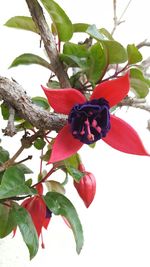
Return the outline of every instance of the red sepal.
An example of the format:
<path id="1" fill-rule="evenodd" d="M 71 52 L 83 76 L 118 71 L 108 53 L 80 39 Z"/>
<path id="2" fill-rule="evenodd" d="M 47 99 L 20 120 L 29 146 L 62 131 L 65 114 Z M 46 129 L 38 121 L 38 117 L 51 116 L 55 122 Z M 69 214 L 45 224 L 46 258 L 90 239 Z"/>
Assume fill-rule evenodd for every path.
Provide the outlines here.
<path id="1" fill-rule="evenodd" d="M 85 174 L 82 179 L 78 182 L 74 181 L 74 185 L 79 195 L 84 202 L 85 206 L 88 208 L 92 202 L 94 198 L 96 191 L 96 182 L 95 178 L 93 174 L 89 172 L 85 172 Z"/>
<path id="2" fill-rule="evenodd" d="M 121 119 L 113 115 L 111 115 L 111 119 L 110 120 L 111 124 L 111 128 L 107 135 L 103 140 L 104 141 L 109 145 L 114 148 L 122 152 L 139 155 L 145 155 L 149 156 L 148 152 L 146 151 L 142 142 L 138 134 L 137 133 L 128 123 Z"/>
<path id="3" fill-rule="evenodd" d="M 123 76 L 113 80 L 102 82 L 95 88 L 92 95 L 91 96 L 91 100 L 94 99 L 105 98 L 109 103 L 110 107 L 111 107 L 119 103 L 128 93 L 130 87 L 129 80 L 129 75 L 128 73 Z"/>
<path id="4" fill-rule="evenodd" d="M 46 215 L 46 207 L 45 203 L 41 197 L 39 196 L 35 196 L 25 200 L 21 205 L 25 208 L 27 209 L 27 210 L 30 214 L 35 227 L 37 231 L 38 236 L 40 236 L 42 228 Z"/>
<path id="5" fill-rule="evenodd" d="M 70 131 L 70 125 L 67 124 L 67 125 L 62 128 L 62 129 L 58 134 L 56 138 L 53 146 L 51 155 L 50 159 L 48 163 L 53 163 L 58 161 L 63 160 L 69 157 L 74 154 L 82 147 L 83 143 L 82 143 L 77 139 L 75 139 Z"/>
<path id="6" fill-rule="evenodd" d="M 43 86 L 41 86 L 44 91 L 45 95 L 46 95 L 50 105 L 56 112 L 68 115 L 70 112 L 70 111 L 75 104 L 81 104 L 85 102 L 86 100 L 83 94 L 81 94 L 81 92 L 75 89 L 68 88 L 64 89 L 50 89 L 46 88 Z"/>

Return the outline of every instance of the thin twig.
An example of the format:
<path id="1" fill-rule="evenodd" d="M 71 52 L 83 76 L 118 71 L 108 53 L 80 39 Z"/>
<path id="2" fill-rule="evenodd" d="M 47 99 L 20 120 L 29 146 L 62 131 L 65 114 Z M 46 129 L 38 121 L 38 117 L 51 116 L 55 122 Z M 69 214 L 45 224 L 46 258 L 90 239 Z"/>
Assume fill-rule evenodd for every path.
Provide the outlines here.
<path id="1" fill-rule="evenodd" d="M 145 99 L 139 99 L 128 97 L 127 97 L 119 103 L 118 106 L 123 107 L 121 106 L 125 106 L 132 107 L 142 109 L 146 111 L 150 112 L 150 105 L 147 104 Z"/>
<path id="2" fill-rule="evenodd" d="M 20 162 L 15 162 L 14 166 L 15 165 L 17 165 L 22 163 L 28 160 L 31 160 L 33 156 L 31 155 L 30 155 L 24 159 L 19 161 Z"/>
<path id="3" fill-rule="evenodd" d="M 9 116 L 8 120 L 7 127 L 3 130 L 4 134 L 5 135 L 13 137 L 16 133 L 16 129 L 14 123 L 15 111 L 13 107 L 9 105 L 8 104 L 9 110 Z"/>
<path id="4" fill-rule="evenodd" d="M 113 17 L 114 22 L 114 26 L 112 30 L 111 35 L 113 35 L 116 29 L 121 23 L 126 22 L 122 20 L 122 19 L 128 8 L 132 0 L 129 1 L 122 13 L 120 17 L 119 18 L 118 20 L 117 15 L 117 10 L 116 12 L 117 8 L 117 1 L 115 0 L 113 0 L 113 5 L 114 19 Z"/>
<path id="5" fill-rule="evenodd" d="M 150 42 L 146 41 L 148 40 L 146 39 L 135 46 L 139 49 L 143 47 L 150 47 Z"/>

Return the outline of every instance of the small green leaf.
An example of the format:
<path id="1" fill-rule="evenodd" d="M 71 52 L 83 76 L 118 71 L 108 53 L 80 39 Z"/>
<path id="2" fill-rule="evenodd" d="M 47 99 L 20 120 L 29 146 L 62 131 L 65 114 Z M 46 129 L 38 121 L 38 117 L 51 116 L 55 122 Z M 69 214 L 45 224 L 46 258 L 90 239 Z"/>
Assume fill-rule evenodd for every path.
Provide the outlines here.
<path id="1" fill-rule="evenodd" d="M 30 174 L 34 172 L 30 169 L 24 164 L 18 164 L 16 165 L 17 169 L 21 170 L 23 173 L 24 174 Z"/>
<path id="2" fill-rule="evenodd" d="M 108 40 L 114 40 L 114 39 L 110 33 L 104 28 L 100 28 L 102 29 L 99 29 L 99 32 L 105 36 Z"/>
<path id="3" fill-rule="evenodd" d="M 59 82 L 57 82 L 59 81 L 49 80 L 47 84 L 48 87 L 54 89 L 59 89 L 61 87 Z"/>
<path id="4" fill-rule="evenodd" d="M 56 192 L 60 193 L 64 195 L 65 194 L 65 190 L 64 186 L 60 183 L 54 180 L 48 180 L 50 181 L 46 181 L 45 183 L 48 189 L 48 191 Z"/>
<path id="5" fill-rule="evenodd" d="M 40 0 L 48 12 L 51 17 L 52 20 L 57 30 L 60 41 L 65 41 L 63 42 L 70 40 L 70 37 L 71 39 L 73 33 L 73 29 L 72 24 L 70 20 L 64 11 L 55 1 L 51 0 Z"/>
<path id="6" fill-rule="evenodd" d="M 128 60 L 129 64 L 134 64 L 138 62 L 142 61 L 142 57 L 143 59 L 142 55 L 138 49 L 134 44 L 130 44 L 127 46 Z"/>
<path id="7" fill-rule="evenodd" d="M 4 120 L 8 120 L 9 119 L 9 115 L 10 115 L 8 106 L 4 101 L 1 105 L 1 112 Z M 15 121 L 19 121 L 22 120 L 16 113 L 15 115 L 15 119 L 14 117 Z"/>
<path id="8" fill-rule="evenodd" d="M 11 205 L 11 202 L 7 201 L 8 206 L 3 204 L 0 204 L 0 238 L 3 238 L 9 234 L 16 228 L 16 224 L 13 217 L 12 207 L 10 206 L 9 208 L 9 205 Z"/>
<path id="9" fill-rule="evenodd" d="M 38 33 L 38 31 L 36 27 L 34 22 L 33 21 L 31 17 L 23 16 L 17 16 L 10 18 L 4 25 L 8 27 L 10 27 L 18 29 L 26 30 L 31 31 L 37 33 Z"/>
<path id="10" fill-rule="evenodd" d="M 91 25 L 87 28 L 86 33 L 87 33 L 92 37 L 97 40 L 100 41 L 105 39 L 105 36 L 102 34 L 100 32 L 96 27 L 95 25 Z"/>
<path id="11" fill-rule="evenodd" d="M 39 138 L 36 139 L 34 143 L 34 147 L 39 150 L 43 149 L 46 144 L 46 143 L 43 139 L 39 137 Z"/>
<path id="12" fill-rule="evenodd" d="M 26 54 L 21 54 L 21 55 L 14 59 L 9 68 L 15 67 L 19 65 L 26 65 L 35 64 L 40 65 L 46 68 L 50 69 L 50 64 L 44 59 L 37 55 L 29 53 L 24 53 Z"/>
<path id="13" fill-rule="evenodd" d="M 86 32 L 87 28 L 91 25 L 84 23 L 77 23 L 73 24 L 73 31 L 76 32 Z"/>
<path id="14" fill-rule="evenodd" d="M 141 97 L 146 97 L 149 92 L 150 84 L 150 80 L 145 77 L 144 77 L 143 73 L 140 69 L 136 68 L 131 68 L 130 70 L 131 84 L 131 86 L 132 84 L 131 89 L 133 89 L 137 96 L 143 98 Z"/>
<path id="15" fill-rule="evenodd" d="M 100 32 L 96 27 L 95 25 L 90 25 L 92 26 L 89 26 L 86 32 L 91 36 L 100 42 L 106 50 L 107 56 L 107 57 L 109 60 L 108 64 L 114 64 L 123 63 L 127 61 L 127 53 L 125 49 L 119 42 L 112 40 L 108 40 L 104 39 L 107 38 L 102 34 Z"/>
<path id="16" fill-rule="evenodd" d="M 30 259 L 32 259 L 37 253 L 39 245 L 38 240 L 37 232 L 33 223 L 30 215 L 25 208 L 24 208 L 16 203 L 13 206 L 13 216 L 16 223 L 18 225 L 24 241 L 28 248 L 30 255 Z"/>
<path id="17" fill-rule="evenodd" d="M 3 199 L 13 197 L 19 195 L 31 195 L 37 192 L 35 191 L 37 190 L 29 188 L 25 183 L 25 179 L 23 171 L 18 168 L 17 166 L 12 166 L 14 167 L 9 167 L 4 173 L 2 179 L 2 181 L 0 187 L 0 199 Z"/>
<path id="18" fill-rule="evenodd" d="M 63 60 L 68 66 L 73 67 L 77 67 L 77 66 L 83 69 L 85 69 L 89 67 L 87 62 L 87 58 L 89 53 L 85 45 L 81 45 L 72 43 L 70 42 L 66 42 L 64 45 L 63 50 L 63 54 L 60 55 L 61 60 Z"/>
<path id="19" fill-rule="evenodd" d="M 79 182 L 81 178 L 82 178 L 84 174 L 78 170 L 79 163 L 79 159 L 78 154 L 74 154 L 74 155 L 69 158 L 68 157 L 65 161 L 64 159 L 65 166 L 68 172 L 73 178 L 75 181 Z"/>
<path id="20" fill-rule="evenodd" d="M 147 83 L 140 79 L 134 78 L 130 78 L 131 91 L 132 89 L 133 91 L 136 95 L 136 96 L 140 98 L 144 98 L 148 95 L 149 91 L 149 85 Z"/>
<path id="21" fill-rule="evenodd" d="M 105 50 L 100 43 L 95 43 L 89 50 L 90 54 L 89 59 L 89 63 L 90 67 L 88 73 L 87 71 L 88 77 L 88 78 L 91 82 L 95 83 L 105 74 L 107 67 L 107 53 L 106 55 Z"/>
<path id="22" fill-rule="evenodd" d="M 32 100 L 33 103 L 42 108 L 45 110 L 49 110 L 50 108 L 49 104 L 46 98 L 39 96 L 35 96 L 37 97 L 33 97 Z"/>
<path id="23" fill-rule="evenodd" d="M 59 193 L 55 192 L 48 192 L 44 198 L 45 201 L 48 208 L 56 215 L 60 215 L 65 217 L 69 223 L 73 232 L 75 239 L 76 243 L 76 247 L 77 253 L 80 253 L 81 250 L 83 245 L 83 233 L 82 226 L 79 219 L 78 215 L 73 205 L 70 201 L 69 199 L 68 199 L 63 195 Z"/>
<path id="24" fill-rule="evenodd" d="M 8 159 L 9 161 L 9 152 L 2 147 L 0 145 L 0 163 L 3 163 L 7 161 Z"/>

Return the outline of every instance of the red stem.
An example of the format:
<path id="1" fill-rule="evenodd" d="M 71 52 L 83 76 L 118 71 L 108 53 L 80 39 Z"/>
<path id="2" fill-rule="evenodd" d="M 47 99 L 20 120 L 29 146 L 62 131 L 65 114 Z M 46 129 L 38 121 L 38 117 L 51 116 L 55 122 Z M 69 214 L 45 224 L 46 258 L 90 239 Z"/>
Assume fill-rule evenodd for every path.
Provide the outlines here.
<path id="1" fill-rule="evenodd" d="M 33 187 L 35 187 L 40 184 L 44 182 L 45 182 L 45 181 L 52 173 L 56 171 L 56 167 L 52 167 L 52 169 L 44 176 L 46 177 L 44 177 L 37 183 L 32 186 Z"/>

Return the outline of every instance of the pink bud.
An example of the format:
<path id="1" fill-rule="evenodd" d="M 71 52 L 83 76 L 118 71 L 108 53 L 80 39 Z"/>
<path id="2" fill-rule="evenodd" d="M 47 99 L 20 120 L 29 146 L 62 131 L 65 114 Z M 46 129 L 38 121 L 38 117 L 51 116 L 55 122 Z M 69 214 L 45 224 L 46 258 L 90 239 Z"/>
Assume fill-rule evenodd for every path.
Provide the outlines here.
<path id="1" fill-rule="evenodd" d="M 79 195 L 84 202 L 85 206 L 88 208 L 92 202 L 94 198 L 96 191 L 96 182 L 95 178 L 93 174 L 89 172 L 85 172 L 85 173 L 82 179 L 78 182 L 74 181 L 74 185 Z M 81 168 L 78 169 L 81 170 Z M 82 165 L 81 163 L 80 165 Z"/>

